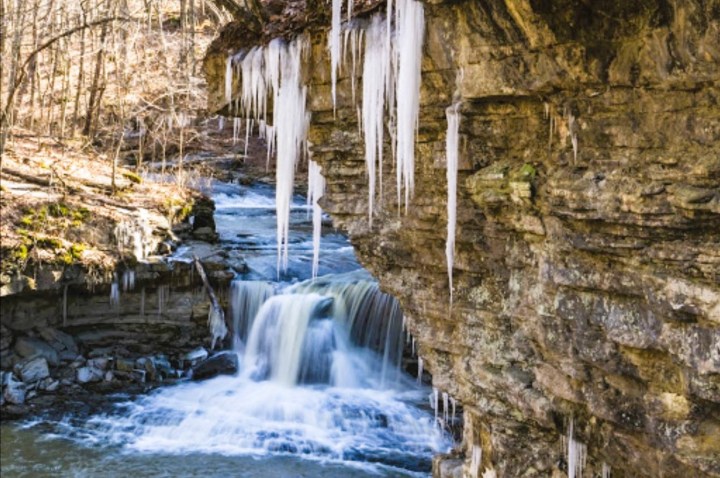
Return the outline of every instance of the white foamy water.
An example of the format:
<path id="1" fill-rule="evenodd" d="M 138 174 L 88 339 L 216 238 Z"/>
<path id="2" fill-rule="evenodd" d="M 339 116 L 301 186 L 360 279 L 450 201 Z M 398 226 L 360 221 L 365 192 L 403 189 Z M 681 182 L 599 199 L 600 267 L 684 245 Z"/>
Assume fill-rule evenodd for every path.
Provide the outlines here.
<path id="1" fill-rule="evenodd" d="M 399 370 L 402 341 L 402 315 L 396 300 L 382 292 L 366 273 L 360 271 L 292 285 L 276 296 L 267 282 L 252 287 L 248 281 L 233 284 L 231 302 L 237 305 L 238 315 L 257 309 L 254 320 L 247 321 L 247 333 L 236 326 L 237 340 L 245 351 L 239 355 L 241 371 L 237 376 L 217 378 L 199 383 L 188 383 L 160 390 L 135 402 L 124 404 L 121 413 L 95 417 L 90 422 L 90 439 L 122 445 L 128 451 L 169 454 L 197 453 L 250 456 L 292 455 L 312 460 L 326 460 L 369 469 L 402 469 L 412 472 L 427 471 L 433 454 L 448 450 L 450 442 L 434 423 L 433 417 L 418 406 L 428 392 Z"/>

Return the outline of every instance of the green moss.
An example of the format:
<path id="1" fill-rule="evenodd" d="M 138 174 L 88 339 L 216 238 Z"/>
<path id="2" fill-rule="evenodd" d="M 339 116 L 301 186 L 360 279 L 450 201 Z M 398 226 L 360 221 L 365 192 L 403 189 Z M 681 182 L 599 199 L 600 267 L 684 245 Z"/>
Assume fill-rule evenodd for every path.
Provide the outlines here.
<path id="1" fill-rule="evenodd" d="M 535 178 L 536 174 L 536 170 L 535 167 L 528 163 L 525 163 L 521 168 L 519 172 L 520 176 L 531 180 Z"/>
<path id="2" fill-rule="evenodd" d="M 123 171 L 121 175 L 133 183 L 137 184 L 141 184 L 142 182 L 142 178 L 138 175 L 132 172 L 128 171 Z"/>
<path id="3" fill-rule="evenodd" d="M 37 239 L 36 243 L 38 247 L 45 249 L 63 249 L 63 243 L 60 239 L 54 238 L 46 237 Z"/>
<path id="4" fill-rule="evenodd" d="M 72 244 L 69 251 L 73 258 L 78 260 L 81 259 L 83 253 L 87 248 L 87 246 L 83 244 L 79 244 L 75 243 L 77 244 Z"/>
<path id="5" fill-rule="evenodd" d="M 29 254 L 29 250 L 27 246 L 24 244 L 22 244 L 16 248 L 13 252 L 13 259 L 23 262 L 27 260 Z"/>

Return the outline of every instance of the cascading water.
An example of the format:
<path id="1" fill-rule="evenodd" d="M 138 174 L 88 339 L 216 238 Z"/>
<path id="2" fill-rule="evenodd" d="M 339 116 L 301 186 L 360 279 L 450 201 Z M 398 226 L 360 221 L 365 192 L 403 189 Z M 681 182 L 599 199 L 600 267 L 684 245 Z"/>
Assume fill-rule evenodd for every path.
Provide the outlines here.
<path id="1" fill-rule="evenodd" d="M 31 433 L 45 438 L 44 450 L 58 449 L 52 475 L 79 475 L 123 477 L 141 470 L 150 476 L 203 474 L 208 476 L 293 477 L 394 477 L 427 476 L 433 454 L 446 451 L 453 445 L 427 410 L 427 390 L 401 370 L 403 343 L 403 316 L 397 301 L 382 292 L 371 276 L 360 268 L 345 237 L 330 233 L 324 237 L 319 279 L 311 279 L 307 265 L 311 260 L 311 228 L 303 201 L 296 197 L 291 206 L 293 229 L 289 282 L 275 282 L 273 190 L 265 185 L 248 186 L 214 183 L 212 194 L 217 207 L 215 218 L 221 244 L 231 257 L 241 252 L 246 266 L 230 287 L 228 318 L 240 364 L 239 374 L 160 388 L 146 396 L 122 404 L 109 413 L 86 418 L 76 417 L 40 427 L 30 427 L 13 436 Z M 158 314 L 170 292 L 158 289 Z M 60 440 L 48 440 L 44 432 L 49 426 Z"/>

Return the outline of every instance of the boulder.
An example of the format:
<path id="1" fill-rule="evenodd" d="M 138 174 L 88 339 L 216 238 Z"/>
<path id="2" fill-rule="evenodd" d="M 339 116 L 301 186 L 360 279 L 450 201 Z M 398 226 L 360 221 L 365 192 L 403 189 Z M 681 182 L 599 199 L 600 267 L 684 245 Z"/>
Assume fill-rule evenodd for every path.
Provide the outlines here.
<path id="1" fill-rule="evenodd" d="M 132 372 L 135 368 L 135 361 L 131 359 L 115 358 L 115 364 L 116 370 L 123 372 Z"/>
<path id="2" fill-rule="evenodd" d="M 55 366 L 59 365 L 59 357 L 57 351 L 44 341 L 34 337 L 20 337 L 16 340 L 15 347 L 15 352 L 22 357 L 29 358 L 27 357 L 41 356 L 45 358 L 50 365 Z"/>
<path id="3" fill-rule="evenodd" d="M 104 376 L 103 370 L 93 367 L 88 366 L 84 366 L 77 369 L 77 381 L 81 383 L 97 382 L 102 380 Z"/>
<path id="4" fill-rule="evenodd" d="M 13 340 L 13 336 L 11 331 L 4 326 L 0 326 L 0 350 L 4 350 L 9 349 L 11 345 Z"/>
<path id="5" fill-rule="evenodd" d="M 24 360 L 15 365 L 15 369 L 24 383 L 33 383 L 46 378 L 50 375 L 47 359 L 41 356 L 36 356 L 36 357 Z"/>
<path id="6" fill-rule="evenodd" d="M 103 371 L 104 371 L 108 368 L 109 360 L 106 358 L 94 358 L 87 361 L 87 366 L 93 368 L 99 369 Z"/>
<path id="7" fill-rule="evenodd" d="M 227 351 L 216 354 L 192 368 L 192 376 L 193 380 L 200 380 L 212 378 L 219 375 L 234 375 L 239 370 L 239 364 L 238 355 L 234 352 Z"/>
<path id="8" fill-rule="evenodd" d="M 11 378 L 7 384 L 4 390 L 3 396 L 6 402 L 17 405 L 21 405 L 24 403 L 26 396 L 26 387 L 25 383 L 15 381 Z"/>
<path id="9" fill-rule="evenodd" d="M 60 381 L 56 380 L 51 377 L 47 377 L 39 383 L 39 389 L 49 392 L 55 392 L 59 387 Z"/>
<path id="10" fill-rule="evenodd" d="M 43 327 L 38 329 L 38 332 L 41 337 L 58 352 L 68 351 L 76 356 L 79 352 L 73 337 L 66 333 L 51 327 Z"/>
<path id="11" fill-rule="evenodd" d="M 183 362 L 189 362 L 189 366 L 192 367 L 200 362 L 205 360 L 208 356 L 208 352 L 204 347 L 199 347 L 185 354 L 182 358 Z"/>

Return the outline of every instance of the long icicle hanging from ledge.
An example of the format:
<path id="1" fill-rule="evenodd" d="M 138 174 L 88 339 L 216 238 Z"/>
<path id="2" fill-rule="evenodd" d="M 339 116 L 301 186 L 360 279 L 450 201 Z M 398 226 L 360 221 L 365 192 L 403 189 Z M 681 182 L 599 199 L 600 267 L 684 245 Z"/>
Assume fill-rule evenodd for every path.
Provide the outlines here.
<path id="1" fill-rule="evenodd" d="M 460 102 L 456 102 L 451 106 L 446 109 L 447 122 L 446 147 L 447 179 L 447 224 L 446 255 L 450 296 L 450 303 L 452 306 L 453 296 L 453 272 L 455 249 L 456 223 L 457 215 L 457 182 L 459 155 L 459 148 Z"/>
<path id="2" fill-rule="evenodd" d="M 331 92 L 333 107 L 333 113 L 335 113 L 337 99 L 336 92 L 337 78 L 341 53 L 341 14 L 342 0 L 332 0 L 331 27 L 328 37 L 328 48 L 330 53 L 331 63 Z"/>
<path id="3" fill-rule="evenodd" d="M 398 57 L 396 77 L 397 115 L 396 177 L 397 183 L 398 205 L 402 203 L 401 196 L 404 189 L 404 206 L 407 214 L 409 202 L 414 192 L 415 144 L 418 126 L 421 76 L 421 65 L 424 34 L 424 11 L 422 3 L 415 0 L 398 0 L 396 20 Z"/>
<path id="4" fill-rule="evenodd" d="M 379 166 L 381 182 L 382 176 L 385 100 L 390 66 L 387 61 L 388 55 L 386 50 L 389 46 L 386 40 L 386 31 L 389 27 L 389 23 L 383 20 L 382 16 L 378 14 L 372 17 L 371 23 L 366 32 L 363 73 L 362 123 L 365 151 L 366 168 L 368 179 L 368 215 L 370 228 L 372 227 L 377 176 L 376 171 Z"/>
<path id="5" fill-rule="evenodd" d="M 256 121 L 263 130 L 260 134 L 265 137 L 268 145 L 268 160 L 273 149 L 276 156 L 276 206 L 277 228 L 277 273 L 286 270 L 288 264 L 289 218 L 294 185 L 296 165 L 301 156 L 307 152 L 306 141 L 309 119 L 306 107 L 307 88 L 302 82 L 302 57 L 307 46 L 307 39 L 301 36 L 289 43 L 279 39 L 272 40 L 266 47 L 255 47 L 246 53 L 228 57 L 226 72 L 226 97 L 232 100 L 233 64 L 243 80 L 236 114 L 241 114 L 249 120 Z M 272 126 L 267 120 L 267 100 L 272 93 L 273 115 Z"/>
<path id="6" fill-rule="evenodd" d="M 379 182 L 380 200 L 382 196 L 384 129 L 387 125 L 391 141 L 391 149 L 395 162 L 398 209 L 404 204 L 406 212 L 414 190 L 415 145 L 418 125 L 422 51 L 424 35 L 424 12 L 422 4 L 415 0 L 398 0 L 396 8 L 394 0 L 388 0 L 385 19 L 379 14 L 373 17 L 366 32 L 363 68 L 363 94 L 361 123 L 365 146 L 365 155 L 368 180 L 368 215 L 371 228 L 375 211 L 376 186 Z M 387 122 L 385 116 L 387 110 L 388 115 Z"/>

